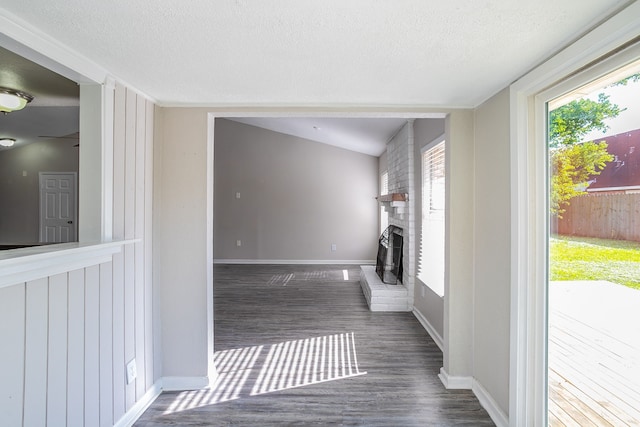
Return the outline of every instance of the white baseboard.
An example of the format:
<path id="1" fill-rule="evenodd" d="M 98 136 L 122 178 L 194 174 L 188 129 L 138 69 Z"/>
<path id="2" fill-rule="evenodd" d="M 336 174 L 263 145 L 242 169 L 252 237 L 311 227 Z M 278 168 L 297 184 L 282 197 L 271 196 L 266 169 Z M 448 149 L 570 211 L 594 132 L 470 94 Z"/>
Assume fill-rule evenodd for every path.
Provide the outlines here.
<path id="1" fill-rule="evenodd" d="M 364 265 L 375 265 L 375 260 L 284 260 L 280 259 L 276 260 L 254 259 L 214 259 L 214 264 L 238 264 L 279 265 Z"/>
<path id="2" fill-rule="evenodd" d="M 194 390 L 198 390 L 209 386 L 209 381 L 208 377 L 163 377 L 161 381 L 163 391 L 175 391 Z"/>
<path id="3" fill-rule="evenodd" d="M 209 379 L 206 377 L 164 377 L 154 383 L 150 389 L 114 424 L 114 427 L 131 427 L 160 394 L 163 391 L 171 391 L 194 390 L 201 389 L 209 386 Z"/>
<path id="4" fill-rule="evenodd" d="M 434 327 L 433 327 L 425 316 L 416 309 L 414 308 L 412 312 L 417 319 L 425 329 L 431 337 L 442 352 L 444 352 L 443 347 L 444 349 L 443 339 L 437 332 Z"/>
<path id="5" fill-rule="evenodd" d="M 442 367 L 438 376 L 442 382 L 446 389 L 472 389 L 473 378 L 469 376 L 452 376 L 447 373 L 443 367 Z"/>
<path id="6" fill-rule="evenodd" d="M 508 418 L 502 409 L 498 405 L 493 398 L 488 392 L 480 383 L 473 379 L 472 390 L 485 410 L 486 410 L 497 427 L 508 427 L 509 423 Z"/>
<path id="7" fill-rule="evenodd" d="M 149 390 L 114 424 L 114 427 L 131 427 L 160 394 L 162 391 L 161 380 L 155 382 Z"/>

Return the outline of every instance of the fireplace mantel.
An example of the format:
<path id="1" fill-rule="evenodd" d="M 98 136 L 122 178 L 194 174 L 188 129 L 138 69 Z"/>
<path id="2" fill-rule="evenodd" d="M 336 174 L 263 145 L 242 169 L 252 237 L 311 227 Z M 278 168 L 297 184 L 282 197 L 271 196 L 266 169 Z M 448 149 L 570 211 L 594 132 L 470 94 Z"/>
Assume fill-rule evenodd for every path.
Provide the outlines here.
<path id="1" fill-rule="evenodd" d="M 408 194 L 404 193 L 391 193 L 389 194 L 381 195 L 376 197 L 379 203 L 384 207 L 386 212 L 390 212 L 396 214 L 404 214 L 406 205 L 408 198 Z"/>

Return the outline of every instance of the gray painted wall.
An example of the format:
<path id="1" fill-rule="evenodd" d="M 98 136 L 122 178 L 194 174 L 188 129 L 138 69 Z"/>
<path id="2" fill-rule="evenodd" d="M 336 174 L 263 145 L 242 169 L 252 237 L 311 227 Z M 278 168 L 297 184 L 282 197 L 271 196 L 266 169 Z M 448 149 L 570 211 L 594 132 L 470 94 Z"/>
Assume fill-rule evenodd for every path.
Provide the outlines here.
<path id="1" fill-rule="evenodd" d="M 378 158 L 295 137 L 223 119 L 216 119 L 214 150 L 214 256 L 216 260 L 340 261 L 375 260 L 378 232 L 378 206 L 375 197 L 378 193 Z M 337 245 L 337 251 L 330 250 L 332 243 Z M 238 191 L 241 198 L 235 198 Z M 240 247 L 235 243 L 241 241 Z"/>
<path id="2" fill-rule="evenodd" d="M 505 413 L 509 412 L 510 317 L 510 262 L 511 258 L 510 233 L 510 162 L 509 89 L 504 89 L 475 110 L 475 213 L 474 264 L 474 343 L 474 377 L 490 394 Z"/>
<path id="3" fill-rule="evenodd" d="M 421 222 L 422 214 L 422 170 L 421 149 L 434 140 L 445 133 L 445 119 L 418 119 L 414 121 L 414 145 L 415 151 L 414 155 L 415 163 L 415 194 L 416 218 L 415 216 L 417 238 L 420 239 Z M 425 317 L 441 338 L 443 338 L 444 304 L 444 299 L 435 293 L 416 276 L 416 285 L 414 289 L 414 309 L 421 313 Z M 421 244 L 417 241 L 417 248 Z"/>
<path id="4" fill-rule="evenodd" d="M 73 147 L 78 141 L 62 139 L 58 140 L 49 140 L 32 143 L 21 147 L 0 150 L 0 243 L 32 243 L 39 241 L 39 172 L 78 172 L 78 147 Z"/>

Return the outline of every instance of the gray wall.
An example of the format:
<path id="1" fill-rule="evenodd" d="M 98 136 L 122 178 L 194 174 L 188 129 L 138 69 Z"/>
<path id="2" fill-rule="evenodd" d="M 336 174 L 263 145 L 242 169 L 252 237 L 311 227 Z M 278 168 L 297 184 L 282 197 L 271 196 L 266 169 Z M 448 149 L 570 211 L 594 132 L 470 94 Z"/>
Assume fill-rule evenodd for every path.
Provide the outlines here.
<path id="1" fill-rule="evenodd" d="M 214 165 L 214 256 L 216 260 L 234 260 L 353 261 L 374 260 L 378 233 L 378 206 L 375 197 L 378 193 L 378 158 L 224 119 L 217 119 L 215 124 Z M 331 244 L 337 244 L 337 251 L 331 251 Z M 235 244 L 238 239 L 242 242 L 240 248 Z M 235 198 L 238 191 L 241 198 Z"/>
<path id="2" fill-rule="evenodd" d="M 414 121 L 414 133 L 415 185 L 416 227 L 417 239 L 421 239 L 422 199 L 422 164 L 421 149 L 432 141 L 445 133 L 445 119 L 418 119 Z M 443 337 L 444 303 L 444 298 L 435 293 L 416 276 L 416 285 L 414 289 L 414 309 L 424 316 L 442 340 Z M 417 242 L 417 247 L 420 248 L 420 242 Z"/>
<path id="3" fill-rule="evenodd" d="M 474 377 L 490 394 L 505 413 L 509 413 L 510 273 L 511 248 L 510 243 L 510 162 L 509 89 L 504 89 L 475 110 L 475 213 L 474 254 L 474 343 Z"/>
<path id="4" fill-rule="evenodd" d="M 78 172 L 78 147 L 73 147 L 78 141 L 60 139 L 41 141 L 15 148 L 0 150 L 0 243 L 33 243 L 39 241 L 39 172 Z"/>

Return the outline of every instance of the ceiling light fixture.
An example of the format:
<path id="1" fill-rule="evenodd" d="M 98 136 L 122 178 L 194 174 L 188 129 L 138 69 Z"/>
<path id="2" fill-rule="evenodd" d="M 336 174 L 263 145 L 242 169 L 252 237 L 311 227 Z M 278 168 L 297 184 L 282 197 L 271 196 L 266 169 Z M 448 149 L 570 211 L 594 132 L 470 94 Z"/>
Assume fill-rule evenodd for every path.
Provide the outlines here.
<path id="1" fill-rule="evenodd" d="M 0 138 L 0 146 L 6 147 L 10 147 L 14 145 L 16 140 L 12 138 Z"/>
<path id="2" fill-rule="evenodd" d="M 4 88 L 0 87 L 0 112 L 6 114 L 13 111 L 17 111 L 23 109 L 27 104 L 33 100 L 33 96 L 23 92 L 12 89 Z"/>

